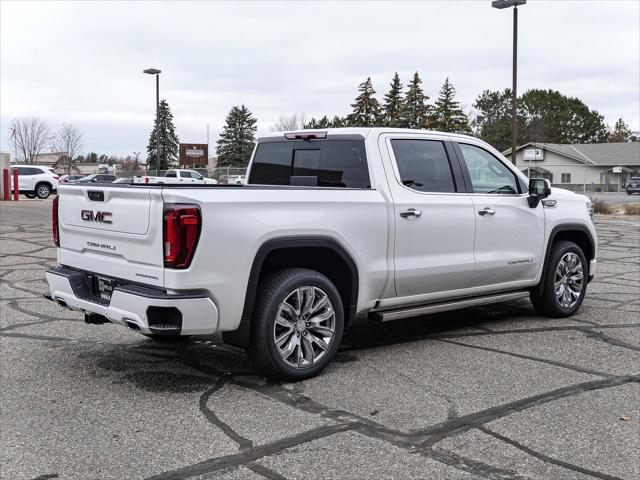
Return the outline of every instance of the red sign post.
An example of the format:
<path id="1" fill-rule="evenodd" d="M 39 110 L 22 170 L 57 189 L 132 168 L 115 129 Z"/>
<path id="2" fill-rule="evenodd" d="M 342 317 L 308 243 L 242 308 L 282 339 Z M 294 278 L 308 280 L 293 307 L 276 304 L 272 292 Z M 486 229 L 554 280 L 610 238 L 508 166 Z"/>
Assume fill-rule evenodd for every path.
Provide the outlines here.
<path id="1" fill-rule="evenodd" d="M 10 183 L 9 170 L 10 169 L 7 168 L 3 169 L 3 200 L 8 201 L 10 200 Z"/>
<path id="2" fill-rule="evenodd" d="M 14 167 L 13 172 L 13 200 L 18 202 L 19 198 L 19 190 L 18 173 L 18 169 Z"/>

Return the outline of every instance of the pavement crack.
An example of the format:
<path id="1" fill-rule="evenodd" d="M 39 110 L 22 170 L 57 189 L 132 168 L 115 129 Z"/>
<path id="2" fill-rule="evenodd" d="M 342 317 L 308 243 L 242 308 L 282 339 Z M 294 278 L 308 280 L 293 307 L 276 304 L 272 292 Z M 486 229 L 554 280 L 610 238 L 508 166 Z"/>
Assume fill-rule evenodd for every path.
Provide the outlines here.
<path id="1" fill-rule="evenodd" d="M 235 431 L 231 426 L 220 419 L 208 406 L 208 401 L 214 393 L 220 391 L 229 380 L 229 376 L 225 375 L 222 375 L 211 388 L 207 390 L 200 396 L 199 403 L 200 410 L 208 421 L 218 427 L 225 435 L 238 444 L 240 450 L 247 450 L 253 446 L 253 442 Z"/>
<path id="2" fill-rule="evenodd" d="M 350 425 L 339 424 L 335 425 L 319 427 L 281 440 L 263 445 L 250 448 L 239 453 L 218 457 L 211 458 L 195 464 L 149 477 L 147 480 L 178 480 L 240 465 L 246 465 L 259 459 L 268 456 L 276 454 L 289 448 L 353 429 Z"/>
<path id="3" fill-rule="evenodd" d="M 528 454 L 546 463 L 552 464 L 570 470 L 604 480 L 622 480 L 618 477 L 612 476 L 607 474 L 589 469 L 553 458 L 532 449 L 512 439 L 511 439 L 483 426 L 480 426 L 479 430 L 499 440 L 511 445 Z"/>
<path id="4" fill-rule="evenodd" d="M 429 448 L 446 438 L 463 433 L 473 428 L 478 428 L 487 423 L 536 406 L 563 398 L 577 396 L 584 392 L 614 387 L 633 382 L 640 383 L 640 374 L 634 374 L 581 383 L 557 389 L 477 412 L 463 416 L 434 425 L 419 432 L 426 438 L 422 443 L 423 447 Z"/>
<path id="5" fill-rule="evenodd" d="M 451 340 L 439 339 L 438 341 L 481 350 L 508 355 L 528 360 L 555 366 L 577 372 L 597 376 L 608 378 L 612 378 L 616 376 L 607 373 L 581 367 L 575 365 L 525 354 L 521 354 L 504 350 L 464 343 L 465 342 L 458 342 Z"/>

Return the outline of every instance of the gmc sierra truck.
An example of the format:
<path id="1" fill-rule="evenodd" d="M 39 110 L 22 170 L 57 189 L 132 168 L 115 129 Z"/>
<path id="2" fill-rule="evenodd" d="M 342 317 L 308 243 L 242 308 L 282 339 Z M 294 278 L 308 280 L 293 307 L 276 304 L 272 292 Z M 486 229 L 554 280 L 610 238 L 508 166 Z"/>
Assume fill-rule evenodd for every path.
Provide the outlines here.
<path id="1" fill-rule="evenodd" d="M 258 139 L 248 170 L 247 185 L 205 185 L 85 184 L 61 185 L 53 206 L 53 232 L 59 266 L 47 270 L 50 298 L 62 306 L 84 312 L 87 323 L 111 322 L 148 336 L 167 339 L 221 332 L 226 342 L 244 349 L 265 374 L 294 381 L 319 373 L 335 355 L 345 330 L 356 318 L 367 316 L 384 322 L 426 314 L 529 297 L 537 312 L 554 317 L 570 316 L 578 310 L 596 270 L 597 241 L 589 198 L 551 186 L 545 179 L 529 179 L 496 150 L 475 137 L 437 132 L 382 128 L 347 128 L 274 134 Z"/>

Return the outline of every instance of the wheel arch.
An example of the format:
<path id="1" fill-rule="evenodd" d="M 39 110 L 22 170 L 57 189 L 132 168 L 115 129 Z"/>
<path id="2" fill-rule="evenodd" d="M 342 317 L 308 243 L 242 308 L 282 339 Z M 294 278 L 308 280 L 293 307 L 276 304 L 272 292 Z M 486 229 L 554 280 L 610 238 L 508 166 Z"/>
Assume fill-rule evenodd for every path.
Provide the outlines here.
<path id="1" fill-rule="evenodd" d="M 582 250 L 587 260 L 587 272 L 589 268 L 589 261 L 595 258 L 596 247 L 595 242 L 587 226 L 577 223 L 558 224 L 551 230 L 547 244 L 544 263 L 543 276 L 547 269 L 552 247 L 555 242 L 561 240 L 570 241 L 577 244 Z"/>
<path id="2" fill-rule="evenodd" d="M 267 240 L 257 251 L 251 268 L 245 296 L 243 311 L 239 327 L 236 331 L 223 332 L 223 337 L 226 343 L 243 348 L 248 345 L 251 331 L 251 321 L 259 283 L 261 279 L 270 272 L 289 267 L 299 267 L 313 269 L 328 277 L 334 284 L 340 293 L 343 304 L 345 316 L 345 328 L 355 316 L 357 305 L 359 278 L 357 266 L 353 258 L 342 245 L 333 238 L 321 236 L 291 236 Z"/>

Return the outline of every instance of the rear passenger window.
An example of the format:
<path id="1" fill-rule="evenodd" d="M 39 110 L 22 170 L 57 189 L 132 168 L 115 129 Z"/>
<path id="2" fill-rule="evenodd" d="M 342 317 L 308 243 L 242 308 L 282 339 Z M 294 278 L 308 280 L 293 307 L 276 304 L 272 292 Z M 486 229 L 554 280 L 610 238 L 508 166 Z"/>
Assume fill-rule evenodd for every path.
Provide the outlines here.
<path id="1" fill-rule="evenodd" d="M 422 192 L 455 192 L 455 185 L 448 157 L 443 142 L 428 140 L 394 139 L 391 143 L 402 183 L 409 188 Z"/>
<path id="2" fill-rule="evenodd" d="M 176 178 L 177 176 L 176 171 L 167 171 L 165 175 L 165 177 L 167 177 Z"/>
<path id="3" fill-rule="evenodd" d="M 322 187 L 355 188 L 370 188 L 370 182 L 363 140 L 320 140 L 318 141 L 304 142 L 288 141 L 259 143 L 254 158 L 248 183 L 252 184 L 275 185 L 291 185 L 291 177 L 305 177 L 310 181 L 304 184 Z"/>

